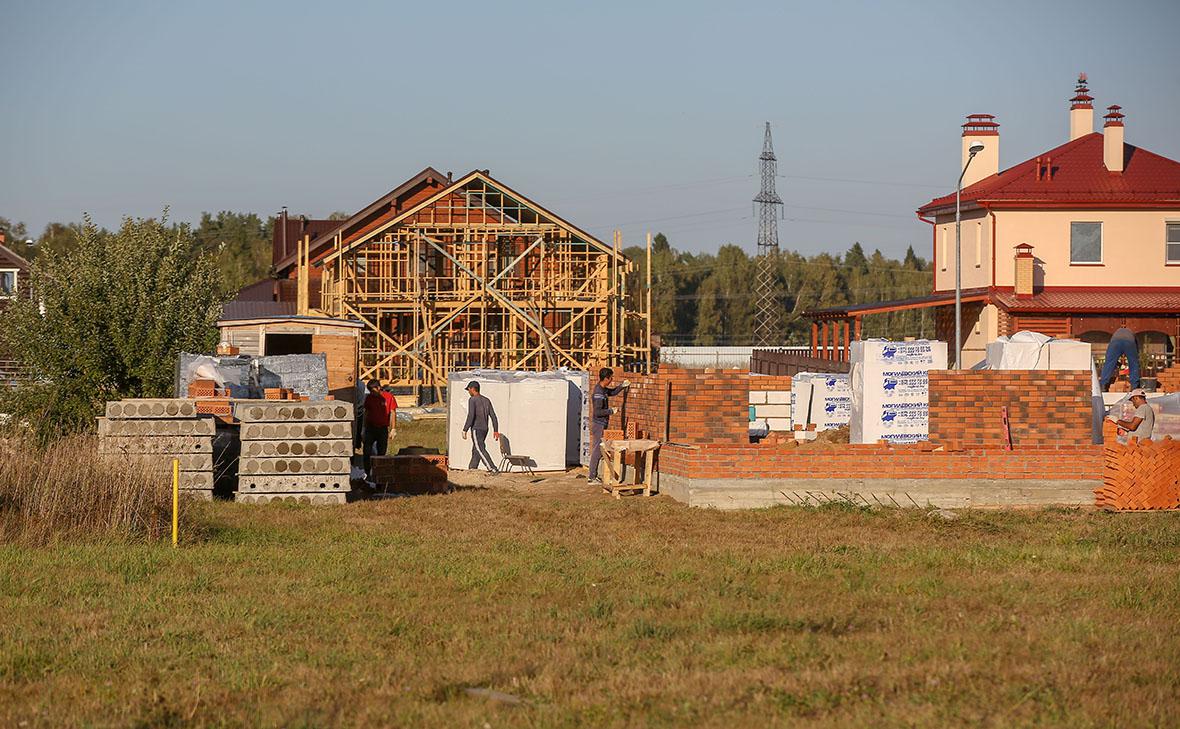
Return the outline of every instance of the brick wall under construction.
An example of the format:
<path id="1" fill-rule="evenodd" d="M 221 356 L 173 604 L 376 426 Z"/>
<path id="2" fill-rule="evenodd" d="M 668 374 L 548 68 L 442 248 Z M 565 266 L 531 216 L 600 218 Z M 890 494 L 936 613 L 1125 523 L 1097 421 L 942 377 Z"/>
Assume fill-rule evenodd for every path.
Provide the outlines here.
<path id="1" fill-rule="evenodd" d="M 1054 371 L 938 370 L 929 372 L 929 440 L 940 443 L 956 443 L 965 447 L 1002 448 L 1005 443 L 1002 408 L 1007 407 L 1013 447 L 1084 445 L 1092 444 L 1092 385 L 1090 372 Z"/>
<path id="2" fill-rule="evenodd" d="M 612 419 L 609 427 L 676 443 L 705 444 L 749 444 L 749 391 L 790 390 L 791 377 L 754 375 L 743 369 L 686 369 L 662 366 L 659 372 L 635 379 L 625 397 L 617 396 L 611 403 L 620 410 Z"/>

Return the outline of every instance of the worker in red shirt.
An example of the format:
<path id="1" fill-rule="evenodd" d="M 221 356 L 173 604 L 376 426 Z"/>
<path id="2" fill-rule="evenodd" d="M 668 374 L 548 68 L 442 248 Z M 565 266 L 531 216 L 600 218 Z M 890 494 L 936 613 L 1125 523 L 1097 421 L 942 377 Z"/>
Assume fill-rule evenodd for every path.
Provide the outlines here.
<path id="1" fill-rule="evenodd" d="M 370 474 L 370 461 L 372 454 L 384 456 L 387 452 L 391 426 L 393 426 L 393 434 L 396 435 L 396 401 L 393 394 L 383 389 L 378 379 L 372 379 L 367 384 L 368 393 L 363 404 L 364 416 L 363 439 L 363 461 L 366 475 Z"/>

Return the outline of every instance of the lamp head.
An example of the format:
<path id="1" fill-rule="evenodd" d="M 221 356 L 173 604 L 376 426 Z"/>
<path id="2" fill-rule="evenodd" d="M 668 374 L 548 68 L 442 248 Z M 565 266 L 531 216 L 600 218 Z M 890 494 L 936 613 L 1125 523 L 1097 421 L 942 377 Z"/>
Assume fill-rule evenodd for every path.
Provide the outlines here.
<path id="1" fill-rule="evenodd" d="M 971 144 L 968 149 L 969 155 L 974 156 L 983 151 L 985 147 L 983 143 L 976 141 Z"/>

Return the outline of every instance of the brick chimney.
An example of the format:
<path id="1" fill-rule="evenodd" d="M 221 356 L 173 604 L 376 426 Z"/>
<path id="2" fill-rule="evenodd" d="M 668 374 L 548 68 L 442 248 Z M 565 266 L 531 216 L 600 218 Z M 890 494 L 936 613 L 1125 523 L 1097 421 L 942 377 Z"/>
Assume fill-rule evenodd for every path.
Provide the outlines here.
<path id="1" fill-rule="evenodd" d="M 1103 133 L 1104 137 L 1104 163 L 1109 172 L 1116 173 L 1122 173 L 1125 165 L 1125 154 L 1124 150 L 1125 136 L 1123 119 L 1124 115 L 1120 112 L 1121 106 L 1112 104 L 1108 109 L 1108 114 L 1104 116 L 1105 121 Z"/>
<path id="2" fill-rule="evenodd" d="M 1022 243 L 1015 246 L 1015 261 L 1014 292 L 1017 298 L 1031 298 L 1034 294 L 1034 267 L 1035 259 L 1033 253 L 1033 246 L 1027 243 Z"/>
<path id="3" fill-rule="evenodd" d="M 1093 132 L 1093 98 L 1088 94 L 1087 78 L 1085 73 L 1080 73 L 1075 90 L 1075 95 L 1071 98 L 1070 117 L 1070 141 L 1077 139 Z"/>
<path id="4" fill-rule="evenodd" d="M 978 142 L 984 146 L 983 151 L 978 153 L 968 169 L 963 179 L 963 186 L 967 187 L 983 179 L 999 172 L 999 124 L 994 121 L 995 116 L 987 114 L 973 114 L 967 116 L 967 121 L 962 126 L 962 149 L 960 169 L 967 164 L 971 145 Z"/>

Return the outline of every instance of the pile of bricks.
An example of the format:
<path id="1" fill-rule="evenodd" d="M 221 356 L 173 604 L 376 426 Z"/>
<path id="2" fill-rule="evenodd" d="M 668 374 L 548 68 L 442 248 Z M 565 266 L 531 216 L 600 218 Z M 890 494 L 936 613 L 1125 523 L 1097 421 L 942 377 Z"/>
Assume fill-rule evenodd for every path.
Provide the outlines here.
<path id="1" fill-rule="evenodd" d="M 321 504 L 344 504 L 350 489 L 351 458 L 353 451 L 353 408 L 351 403 L 332 401 L 296 402 L 254 402 L 235 403 L 235 414 L 241 425 L 238 488 L 235 500 L 250 503 L 263 503 L 271 501 L 300 501 Z"/>
<path id="2" fill-rule="evenodd" d="M 1167 392 L 1180 392 L 1180 364 L 1176 364 L 1162 371 L 1157 374 L 1157 386 L 1159 390 Z"/>
<path id="3" fill-rule="evenodd" d="M 170 475 L 174 458 L 179 461 L 179 487 L 182 494 L 208 500 L 213 498 L 213 444 L 216 428 L 213 418 L 201 417 L 194 401 L 186 399 L 129 399 L 106 403 L 106 417 L 98 418 L 99 452 L 130 460 L 146 460 Z"/>
<path id="4" fill-rule="evenodd" d="M 431 494 L 444 493 L 450 488 L 447 476 L 448 461 L 446 455 L 430 454 L 401 454 L 392 456 L 372 456 L 370 479 L 388 493 L 413 494 Z"/>
<path id="5" fill-rule="evenodd" d="M 1002 408 L 1006 406 L 1013 447 L 1087 445 L 1092 443 L 1092 392 L 1091 373 L 1083 371 L 934 370 L 929 372 L 929 440 L 942 443 L 956 442 L 965 447 L 1002 448 L 1006 444 Z"/>
<path id="6" fill-rule="evenodd" d="M 1180 442 L 1171 439 L 1139 441 L 1133 437 L 1128 444 L 1108 443 L 1104 453 L 1103 485 L 1095 491 L 1095 504 L 1100 508 L 1116 511 L 1180 509 Z"/>

